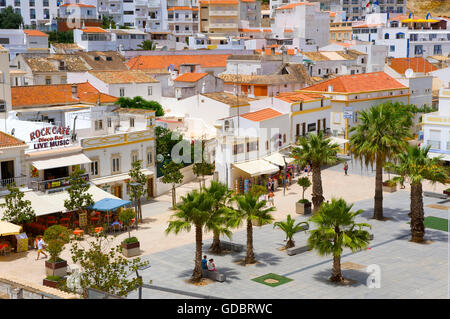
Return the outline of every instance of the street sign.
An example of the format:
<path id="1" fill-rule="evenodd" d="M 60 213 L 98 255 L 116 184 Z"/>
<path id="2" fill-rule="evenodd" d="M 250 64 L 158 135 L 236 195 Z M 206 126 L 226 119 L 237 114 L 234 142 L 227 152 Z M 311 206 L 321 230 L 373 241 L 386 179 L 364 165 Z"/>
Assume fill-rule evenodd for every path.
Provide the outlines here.
<path id="1" fill-rule="evenodd" d="M 344 119 L 352 119 L 353 117 L 353 111 L 352 107 L 344 107 L 343 116 Z"/>

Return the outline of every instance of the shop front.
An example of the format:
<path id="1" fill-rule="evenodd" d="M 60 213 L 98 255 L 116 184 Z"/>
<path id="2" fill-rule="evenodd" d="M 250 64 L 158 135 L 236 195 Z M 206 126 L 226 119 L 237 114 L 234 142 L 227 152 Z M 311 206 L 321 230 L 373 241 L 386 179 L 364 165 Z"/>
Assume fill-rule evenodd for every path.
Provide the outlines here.
<path id="1" fill-rule="evenodd" d="M 256 160 L 250 161 L 245 162 L 232 164 L 231 176 L 233 183 L 233 188 L 236 194 L 240 194 L 247 193 L 253 185 L 265 185 L 269 178 L 273 176 L 279 172 L 279 167 L 270 163 L 270 162 L 260 159 Z"/>

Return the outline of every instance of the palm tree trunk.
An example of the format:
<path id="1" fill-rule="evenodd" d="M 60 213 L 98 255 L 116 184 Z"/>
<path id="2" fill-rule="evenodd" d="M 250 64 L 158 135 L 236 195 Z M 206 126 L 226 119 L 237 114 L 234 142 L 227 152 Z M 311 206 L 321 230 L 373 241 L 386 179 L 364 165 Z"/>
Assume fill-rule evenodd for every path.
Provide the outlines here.
<path id="1" fill-rule="evenodd" d="M 382 170 L 383 164 L 382 160 L 377 157 L 376 162 L 376 172 L 375 187 L 374 208 L 374 213 L 373 218 L 379 220 L 383 220 L 383 205 L 382 176 Z"/>
<path id="2" fill-rule="evenodd" d="M 175 184 L 173 184 L 172 187 L 172 208 L 175 209 L 176 209 L 176 195 Z"/>
<path id="3" fill-rule="evenodd" d="M 214 253 L 221 253 L 222 251 L 222 249 L 220 243 L 220 234 L 218 231 L 214 230 L 213 233 L 213 241 L 211 246 L 210 247 L 210 251 Z"/>
<path id="4" fill-rule="evenodd" d="M 202 259 L 202 227 L 199 225 L 195 225 L 196 239 L 196 246 L 195 261 L 195 265 L 192 277 L 192 281 L 195 282 L 199 282 L 202 278 L 201 257 Z"/>
<path id="5" fill-rule="evenodd" d="M 337 255 L 333 256 L 333 267 L 332 276 L 330 277 L 330 281 L 335 282 L 342 282 L 344 279 L 341 272 L 341 260 L 340 255 Z"/>
<path id="6" fill-rule="evenodd" d="M 139 222 L 142 222 L 142 211 L 141 198 L 138 198 L 138 217 Z M 136 221 L 136 225 L 138 222 L 138 221 Z"/>
<path id="7" fill-rule="evenodd" d="M 255 261 L 253 249 L 253 232 L 251 219 L 248 219 L 247 222 L 247 249 L 245 261 L 245 264 L 251 264 L 255 263 Z"/>
<path id="8" fill-rule="evenodd" d="M 420 183 L 418 184 L 411 184 L 411 201 L 410 205 L 411 217 L 411 221 L 410 225 L 412 237 L 411 242 L 422 243 L 424 240 L 425 229 L 424 222 L 423 198 L 422 195 L 422 184 Z"/>
<path id="9" fill-rule="evenodd" d="M 324 200 L 323 193 L 321 177 L 321 171 L 320 164 L 317 164 L 313 162 L 312 165 L 312 197 L 312 201 L 314 206 L 313 209 L 313 213 L 317 212 L 321 205 Z"/>
<path id="10" fill-rule="evenodd" d="M 289 238 L 285 246 L 286 249 L 294 247 L 295 245 L 294 240 L 293 242 L 292 238 Z"/>

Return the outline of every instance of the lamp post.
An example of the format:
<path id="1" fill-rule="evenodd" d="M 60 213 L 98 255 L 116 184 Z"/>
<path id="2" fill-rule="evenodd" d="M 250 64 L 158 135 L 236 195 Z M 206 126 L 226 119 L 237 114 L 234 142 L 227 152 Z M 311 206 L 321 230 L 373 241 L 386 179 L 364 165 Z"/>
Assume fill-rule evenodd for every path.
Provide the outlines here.
<path id="1" fill-rule="evenodd" d="M 147 266 L 138 267 L 138 269 L 136 269 L 136 274 L 137 278 L 142 280 L 142 276 L 139 275 L 138 270 L 144 270 L 151 267 L 150 265 L 145 265 Z M 138 289 L 138 293 L 139 299 L 142 299 L 142 286 L 143 282 L 139 287 Z"/>
<path id="2" fill-rule="evenodd" d="M 285 156 L 281 156 L 283 157 L 284 165 L 284 169 L 283 184 L 284 184 L 283 195 L 285 196 L 286 185 L 287 175 L 287 170 Z"/>
<path id="3" fill-rule="evenodd" d="M 137 192 L 136 188 L 140 186 L 141 186 L 141 184 L 136 182 L 133 182 L 129 184 L 132 188 L 133 194 L 134 195 L 135 217 L 136 231 L 138 228 L 138 218 L 137 201 Z"/>

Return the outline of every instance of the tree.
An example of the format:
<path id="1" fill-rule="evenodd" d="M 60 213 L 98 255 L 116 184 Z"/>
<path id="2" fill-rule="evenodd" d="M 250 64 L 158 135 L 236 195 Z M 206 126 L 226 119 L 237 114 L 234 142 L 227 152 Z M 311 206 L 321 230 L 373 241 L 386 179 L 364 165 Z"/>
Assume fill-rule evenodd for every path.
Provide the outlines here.
<path id="1" fill-rule="evenodd" d="M 212 181 L 210 186 L 203 189 L 212 201 L 212 205 L 209 218 L 205 226 L 206 229 L 213 232 L 213 241 L 210 250 L 214 253 L 221 253 L 222 250 L 220 244 L 220 235 L 224 235 L 231 239 L 232 234 L 230 230 L 229 219 L 230 221 L 231 209 L 227 205 L 231 197 L 232 191 L 228 190 L 227 186 L 219 182 Z"/>
<path id="2" fill-rule="evenodd" d="M 5 197 L 5 203 L 0 204 L 0 206 L 5 208 L 2 219 L 3 220 L 19 225 L 22 225 L 33 220 L 35 216 L 34 210 L 31 205 L 31 201 L 22 199 L 25 195 L 16 185 L 14 181 L 13 183 L 6 186 L 9 192 Z"/>
<path id="3" fill-rule="evenodd" d="M 119 214 L 119 219 L 123 224 L 123 225 L 127 227 L 129 238 L 131 238 L 131 228 L 132 220 L 136 217 L 135 215 L 135 211 L 131 208 L 126 208 L 122 210 L 121 210 Z"/>
<path id="4" fill-rule="evenodd" d="M 112 28 L 110 29 L 116 29 L 116 24 L 112 16 L 107 16 L 103 15 L 102 20 L 101 28 L 106 29 Z"/>
<path id="5" fill-rule="evenodd" d="M 261 226 L 272 222 L 274 218 L 270 213 L 275 210 L 275 207 L 265 208 L 266 200 L 260 201 L 258 196 L 254 196 L 253 194 L 247 193 L 248 194 L 235 196 L 233 200 L 237 203 L 237 209 L 234 210 L 229 224 L 234 228 L 241 226 L 245 221 L 247 225 L 247 247 L 246 251 L 245 264 L 251 264 L 256 262 L 255 260 L 253 248 L 253 228 L 252 221 L 256 222 L 257 224 Z"/>
<path id="6" fill-rule="evenodd" d="M 422 181 L 427 180 L 434 184 L 438 182 L 444 184 L 448 178 L 447 174 L 443 166 L 439 164 L 440 158 L 436 157 L 431 159 L 427 156 L 430 148 L 430 145 L 423 149 L 416 146 L 407 146 L 406 151 L 398 156 L 398 164 L 387 163 L 386 166 L 394 169 L 400 176 L 393 178 L 394 181 L 399 181 L 403 178 L 409 182 L 411 186 L 410 203 L 410 211 L 411 221 L 410 225 L 412 237 L 411 242 L 422 243 L 424 239 L 425 230 L 422 188 Z"/>
<path id="7" fill-rule="evenodd" d="M 258 185 L 254 184 L 256 185 L 252 185 L 249 191 L 250 194 L 259 198 L 262 195 L 267 193 L 267 186 Z"/>
<path id="8" fill-rule="evenodd" d="M 51 31 L 46 33 L 50 36 L 49 37 L 48 39 L 49 43 L 74 43 L 73 32 L 73 30 L 61 31 L 55 30 L 57 31 Z"/>
<path id="9" fill-rule="evenodd" d="M 294 234 L 304 229 L 304 226 L 308 226 L 308 222 L 299 222 L 295 225 L 295 219 L 292 218 L 290 214 L 289 214 L 286 221 L 283 221 L 275 222 L 273 227 L 275 228 L 277 227 L 283 231 L 285 232 L 287 241 L 285 247 L 287 249 L 295 246 L 295 243 L 293 239 L 292 239 Z"/>
<path id="10" fill-rule="evenodd" d="M 180 163 L 178 164 L 172 161 L 168 162 L 170 163 L 164 165 L 162 169 L 163 176 L 162 180 L 161 178 L 162 183 L 168 184 L 172 184 L 172 208 L 175 209 L 176 207 L 176 184 L 177 184 L 181 183 L 184 177 L 182 173 L 179 171 L 183 168 L 183 164 Z"/>
<path id="11" fill-rule="evenodd" d="M 145 40 L 140 44 L 138 45 L 138 49 L 139 48 L 142 50 L 146 50 L 151 51 L 156 50 L 156 44 L 151 40 Z"/>
<path id="12" fill-rule="evenodd" d="M 311 183 L 308 177 L 303 177 L 298 179 L 297 184 L 302 187 L 303 192 L 302 193 L 302 200 L 304 200 L 304 194 L 307 188 L 309 188 L 311 185 Z"/>
<path id="13" fill-rule="evenodd" d="M 49 261 L 54 263 L 58 262 L 59 257 L 61 253 L 64 249 L 65 244 L 69 243 L 70 239 L 70 234 L 69 230 L 65 227 L 60 225 L 53 225 L 45 230 L 43 238 L 47 245 L 47 249 L 50 255 L 50 259 Z"/>
<path id="14" fill-rule="evenodd" d="M 75 210 L 84 212 L 86 208 L 93 205 L 94 201 L 92 195 L 88 192 L 90 185 L 88 181 L 82 175 L 86 172 L 80 169 L 77 165 L 68 179 L 67 180 L 71 183 L 67 190 L 69 194 L 69 199 L 64 200 L 64 207 L 70 211 Z"/>
<path id="15" fill-rule="evenodd" d="M 120 105 L 120 107 L 125 108 L 132 108 L 139 109 L 154 110 L 155 112 L 155 116 L 162 116 L 164 115 L 164 111 L 162 106 L 159 102 L 151 100 L 151 101 L 146 100 L 140 96 L 136 96 L 132 98 L 125 97 L 121 97 L 114 103 Z"/>
<path id="16" fill-rule="evenodd" d="M 338 162 L 337 155 L 339 149 L 339 145 L 331 142 L 329 138 L 324 137 L 323 132 L 321 131 L 317 134 L 310 134 L 308 138 L 304 137 L 300 138 L 298 142 L 299 147 L 293 149 L 292 153 L 293 153 L 296 163 L 301 164 L 299 165 L 304 166 L 309 162 L 311 162 L 312 176 L 312 201 L 314 206 L 313 210 L 316 212 L 324 200 L 321 175 L 321 169 L 322 165 L 329 165 Z"/>
<path id="17" fill-rule="evenodd" d="M 162 155 L 166 159 L 171 159 L 171 154 L 172 148 L 178 143 L 182 141 L 182 137 L 180 133 L 180 135 L 176 135 L 170 130 L 160 126 L 156 126 L 155 130 L 156 146 L 156 150 L 157 154 Z"/>
<path id="18" fill-rule="evenodd" d="M 354 252 L 358 250 L 363 249 L 367 246 L 370 240 L 370 235 L 368 231 L 361 229 L 364 227 L 372 228 L 368 223 L 356 223 L 354 219 L 358 215 L 364 211 L 359 209 L 356 213 L 351 211 L 353 204 L 348 205 L 342 198 L 338 199 L 333 198 L 330 203 L 325 201 L 318 212 L 308 220 L 316 224 L 317 228 L 310 231 L 310 236 L 307 242 L 310 247 L 317 250 L 320 256 L 333 254 L 333 266 L 332 275 L 329 281 L 336 282 L 340 282 L 344 281 L 341 271 L 341 258 L 342 252 L 345 247 L 349 248 Z"/>
<path id="19" fill-rule="evenodd" d="M 383 215 L 382 170 L 386 162 L 393 159 L 399 154 L 403 152 L 408 144 L 406 139 L 411 136 L 410 129 L 412 122 L 413 114 L 409 106 L 398 103 L 389 102 L 371 107 L 370 109 L 361 111 L 359 117 L 360 124 L 350 129 L 351 135 L 349 141 L 350 151 L 356 159 L 363 161 L 366 167 L 376 165 L 374 212 L 373 218 L 380 220 L 384 219 Z"/>
<path id="20" fill-rule="evenodd" d="M 94 234 L 94 241 L 88 241 L 88 247 L 82 247 L 79 243 L 75 241 L 70 249 L 73 262 L 79 264 L 82 270 L 80 283 L 86 297 L 88 288 L 94 288 L 112 294 L 123 296 L 127 296 L 129 292 L 133 291 L 142 285 L 142 277 L 127 278 L 137 270 L 148 265 L 148 261 L 142 261 L 139 257 L 128 260 L 121 255 L 122 247 L 119 245 L 115 247 L 109 248 L 113 237 L 109 239 L 104 233 Z"/>
<path id="21" fill-rule="evenodd" d="M 199 178 L 200 187 L 200 191 L 202 188 L 201 184 L 203 180 L 203 187 L 205 187 L 205 175 L 212 175 L 214 171 L 214 166 L 213 164 L 203 161 L 199 163 L 195 163 L 193 166 L 193 171 L 194 173 L 197 177 L 202 176 L 202 177 L 201 181 Z"/>
<path id="22" fill-rule="evenodd" d="M 8 6 L 7 8 L 3 9 L 0 13 L 0 29 L 19 29 L 22 24 L 24 23 L 23 20 L 22 16 L 18 13 L 15 12 L 12 6 Z"/>
<path id="23" fill-rule="evenodd" d="M 142 215 L 142 210 L 141 199 L 145 192 L 145 186 L 147 182 L 147 178 L 145 174 L 141 172 L 142 166 L 142 161 L 139 160 L 132 163 L 132 168 L 129 172 L 130 179 L 128 183 L 128 193 L 130 197 L 133 201 L 137 199 L 138 213 L 138 218 L 141 222 L 143 218 Z M 131 185 L 134 183 L 139 185 Z M 136 199 L 135 197 L 136 194 Z"/>
<path id="24" fill-rule="evenodd" d="M 202 234 L 203 228 L 210 217 L 210 211 L 214 202 L 206 192 L 200 193 L 196 190 L 193 191 L 180 199 L 182 199 L 181 204 L 176 207 L 177 211 L 172 217 L 166 230 L 166 234 L 173 233 L 177 234 L 181 231 L 190 231 L 193 225 L 195 229 L 195 239 L 196 245 L 195 260 L 195 264 L 192 277 L 192 282 L 199 282 L 202 277 L 201 259 L 202 257 Z"/>

